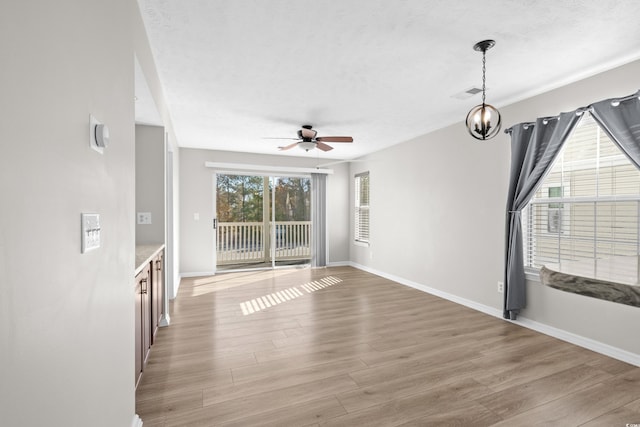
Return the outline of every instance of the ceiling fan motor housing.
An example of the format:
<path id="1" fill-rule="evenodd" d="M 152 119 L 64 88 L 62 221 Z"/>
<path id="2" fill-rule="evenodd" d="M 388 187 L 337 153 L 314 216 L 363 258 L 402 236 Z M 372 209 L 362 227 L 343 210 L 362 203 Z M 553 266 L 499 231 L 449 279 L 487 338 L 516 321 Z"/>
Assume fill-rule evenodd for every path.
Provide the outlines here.
<path id="1" fill-rule="evenodd" d="M 303 125 L 301 129 L 298 132 L 298 136 L 305 141 L 311 141 L 316 138 L 317 132 L 318 131 L 313 130 L 311 125 Z"/>

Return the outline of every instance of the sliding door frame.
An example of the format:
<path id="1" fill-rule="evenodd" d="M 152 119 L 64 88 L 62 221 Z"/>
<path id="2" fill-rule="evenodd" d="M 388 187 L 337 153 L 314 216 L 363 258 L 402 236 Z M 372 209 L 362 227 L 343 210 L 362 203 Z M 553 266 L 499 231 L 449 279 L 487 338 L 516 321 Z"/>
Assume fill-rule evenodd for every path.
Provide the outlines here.
<path id="1" fill-rule="evenodd" d="M 212 181 L 213 207 L 212 233 L 213 257 L 212 255 L 213 266 L 212 271 L 214 275 L 218 271 L 217 248 L 218 219 L 217 216 L 217 185 L 218 175 L 257 176 L 265 178 L 264 183 L 272 184 L 263 188 L 263 197 L 266 190 L 270 196 L 270 210 L 271 214 L 270 222 L 275 225 L 269 230 L 269 235 L 265 242 L 268 246 L 271 267 L 242 268 L 232 270 L 235 272 L 256 270 L 291 268 L 287 266 L 276 266 L 276 258 L 275 195 L 275 187 L 277 179 L 284 178 L 302 178 L 312 180 L 310 170 L 316 171 L 314 169 L 310 169 L 303 172 L 298 168 L 292 168 L 291 172 L 286 169 L 276 168 L 267 168 L 270 170 L 260 171 L 251 167 L 247 169 L 223 168 L 218 168 L 207 162 L 206 166 L 213 168 Z M 311 265 L 314 255 L 312 242 L 309 250 L 311 251 L 309 262 Z M 264 220 L 264 214 L 267 209 L 263 207 L 263 222 Z M 311 238 L 311 242 L 316 238 L 312 233 Z M 313 201 L 313 193 L 310 194 L 311 201 Z M 312 202 L 312 209 L 316 209 L 315 208 Z M 273 186 L 273 192 L 269 189 Z"/>

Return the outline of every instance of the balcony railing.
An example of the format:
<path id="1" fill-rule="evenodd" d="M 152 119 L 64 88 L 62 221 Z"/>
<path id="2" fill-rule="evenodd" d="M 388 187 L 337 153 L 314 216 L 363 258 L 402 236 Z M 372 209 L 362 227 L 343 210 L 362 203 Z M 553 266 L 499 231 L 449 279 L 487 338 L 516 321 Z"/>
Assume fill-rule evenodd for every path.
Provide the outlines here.
<path id="1" fill-rule="evenodd" d="M 271 262 L 275 256 L 275 261 L 284 260 L 302 260 L 311 258 L 310 242 L 311 238 L 311 221 L 276 221 L 274 234 L 273 223 L 269 222 L 267 226 L 269 230 L 265 234 L 265 222 L 236 222 L 218 223 L 216 241 L 217 261 L 218 265 L 264 262 Z M 275 238 L 273 248 L 271 250 L 271 241 Z"/>

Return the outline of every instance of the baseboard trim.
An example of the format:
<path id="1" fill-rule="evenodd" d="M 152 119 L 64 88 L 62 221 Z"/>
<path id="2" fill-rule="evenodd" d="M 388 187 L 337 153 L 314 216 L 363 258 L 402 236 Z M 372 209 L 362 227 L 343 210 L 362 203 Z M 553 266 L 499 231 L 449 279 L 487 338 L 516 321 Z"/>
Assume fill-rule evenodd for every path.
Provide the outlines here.
<path id="1" fill-rule="evenodd" d="M 204 276 L 211 276 L 217 274 L 213 271 L 207 271 L 203 272 L 186 272 L 180 273 L 180 279 L 184 278 L 188 278 Z"/>
<path id="2" fill-rule="evenodd" d="M 398 283 L 442 298 L 476 310 L 492 316 L 502 318 L 502 312 L 499 310 L 452 294 L 433 288 L 424 285 L 398 276 L 380 271 L 355 263 L 351 263 L 352 267 L 371 273 Z"/>
<path id="3" fill-rule="evenodd" d="M 340 261 L 336 262 L 331 262 L 327 263 L 327 267 L 337 267 L 352 266 L 352 263 L 348 261 Z"/>
<path id="4" fill-rule="evenodd" d="M 515 321 L 511 322 L 522 326 L 553 337 L 579 346 L 593 351 L 618 360 L 640 367 L 640 355 L 582 336 L 525 318 L 520 317 Z"/>
<path id="5" fill-rule="evenodd" d="M 502 315 L 502 311 L 449 293 L 438 290 L 410 280 L 355 263 L 351 262 L 347 264 L 353 267 L 379 276 L 395 282 L 439 297 L 515 324 L 596 352 L 604 355 L 636 366 L 640 366 L 640 355 L 579 335 L 563 330 L 538 322 L 526 318 L 520 317 L 515 321 L 504 319 Z"/>
<path id="6" fill-rule="evenodd" d="M 137 415 L 139 414 L 134 414 L 133 421 L 132 419 L 131 427 L 141 427 L 143 426 L 143 422 L 139 416 Z"/>
<path id="7" fill-rule="evenodd" d="M 160 327 L 166 327 L 170 326 L 171 321 L 170 319 L 170 315 L 166 313 L 161 316 L 161 318 L 159 324 Z"/>

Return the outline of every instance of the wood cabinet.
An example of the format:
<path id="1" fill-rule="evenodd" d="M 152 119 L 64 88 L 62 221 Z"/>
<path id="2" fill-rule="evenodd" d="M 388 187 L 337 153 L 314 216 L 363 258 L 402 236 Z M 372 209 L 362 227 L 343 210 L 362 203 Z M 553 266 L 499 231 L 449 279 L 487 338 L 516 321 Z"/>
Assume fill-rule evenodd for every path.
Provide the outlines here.
<path id="1" fill-rule="evenodd" d="M 151 322 L 149 290 L 151 279 L 151 264 L 147 264 L 135 277 L 135 384 L 137 385 L 147 359 L 151 345 Z"/>
<path id="2" fill-rule="evenodd" d="M 164 252 L 160 251 L 152 260 L 150 264 L 152 269 L 151 276 L 151 343 L 153 344 L 155 341 L 156 334 L 159 327 L 163 312 L 164 300 Z"/>
<path id="3" fill-rule="evenodd" d="M 145 245 L 136 247 L 136 262 L 137 266 L 135 280 L 135 383 L 137 387 L 143 371 L 162 318 L 165 298 L 164 291 L 164 252 L 163 245 Z"/>

